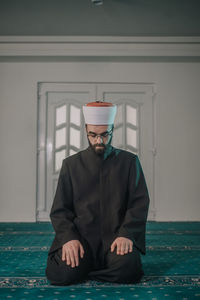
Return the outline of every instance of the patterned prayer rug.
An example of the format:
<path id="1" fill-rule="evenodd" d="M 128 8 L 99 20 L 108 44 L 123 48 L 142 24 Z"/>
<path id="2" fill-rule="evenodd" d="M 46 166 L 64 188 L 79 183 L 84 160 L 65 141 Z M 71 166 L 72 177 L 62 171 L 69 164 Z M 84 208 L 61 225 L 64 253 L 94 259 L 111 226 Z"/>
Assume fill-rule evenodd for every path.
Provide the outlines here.
<path id="1" fill-rule="evenodd" d="M 145 275 L 139 284 L 115 284 L 92 281 L 86 281 L 80 284 L 67 286 L 63 287 L 51 286 L 45 277 L 45 270 L 48 250 L 52 242 L 54 235 L 52 227 L 50 223 L 0 223 L 0 299 L 19 299 L 24 300 L 41 299 L 58 300 L 62 299 L 89 300 L 109 299 L 118 300 L 141 299 L 159 300 L 168 299 L 180 299 L 184 300 L 195 299 L 200 299 L 200 278 L 199 274 L 200 266 L 200 222 L 148 222 L 146 239 L 147 245 L 147 251 L 146 256 L 142 256 L 143 266 Z"/>

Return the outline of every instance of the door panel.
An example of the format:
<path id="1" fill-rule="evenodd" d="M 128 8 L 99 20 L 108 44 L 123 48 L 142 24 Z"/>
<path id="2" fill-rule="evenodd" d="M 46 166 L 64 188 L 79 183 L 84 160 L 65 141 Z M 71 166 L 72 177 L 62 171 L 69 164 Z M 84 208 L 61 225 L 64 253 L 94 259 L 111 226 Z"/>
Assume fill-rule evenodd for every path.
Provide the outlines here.
<path id="1" fill-rule="evenodd" d="M 155 149 L 155 145 L 153 145 L 153 139 L 154 131 L 153 133 L 154 116 L 153 111 L 154 101 L 153 103 L 154 95 L 153 88 L 151 85 L 123 84 L 103 84 L 97 86 L 97 98 L 106 101 L 116 103 L 118 108 L 118 113 L 116 117 L 114 126 L 115 126 L 112 145 L 137 154 L 140 160 L 146 180 L 151 201 L 150 200 L 149 219 L 154 219 L 155 215 L 154 188 L 154 162 L 153 149 Z"/>
<path id="2" fill-rule="evenodd" d="M 63 159 L 87 147 L 87 137 L 85 133 L 84 123 L 82 111 L 82 105 L 89 101 L 93 101 L 95 97 L 95 89 L 94 85 L 82 84 L 48 84 L 43 86 L 43 91 L 40 100 L 40 107 L 43 113 L 40 118 L 44 119 L 41 123 L 39 119 L 40 127 L 39 138 L 40 145 L 39 149 L 45 149 L 43 154 L 41 150 L 39 153 L 39 171 L 41 171 L 38 182 L 38 198 L 37 219 L 41 221 L 45 221 L 49 220 L 49 213 L 51 208 L 57 185 L 58 178 Z M 41 145 L 46 145 L 43 148 Z"/>

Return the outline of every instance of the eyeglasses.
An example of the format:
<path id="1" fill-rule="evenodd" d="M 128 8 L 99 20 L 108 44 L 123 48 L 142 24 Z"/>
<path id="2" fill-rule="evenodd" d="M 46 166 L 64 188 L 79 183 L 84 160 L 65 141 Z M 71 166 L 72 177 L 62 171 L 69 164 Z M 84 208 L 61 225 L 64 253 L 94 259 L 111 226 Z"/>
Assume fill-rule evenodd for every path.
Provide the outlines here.
<path id="1" fill-rule="evenodd" d="M 100 137 L 102 139 L 106 138 L 107 136 L 112 135 L 113 131 L 114 130 L 109 130 L 111 131 L 107 131 L 100 134 L 97 134 L 93 132 L 88 133 L 87 136 L 92 138 L 93 139 L 97 139 L 95 138 Z"/>

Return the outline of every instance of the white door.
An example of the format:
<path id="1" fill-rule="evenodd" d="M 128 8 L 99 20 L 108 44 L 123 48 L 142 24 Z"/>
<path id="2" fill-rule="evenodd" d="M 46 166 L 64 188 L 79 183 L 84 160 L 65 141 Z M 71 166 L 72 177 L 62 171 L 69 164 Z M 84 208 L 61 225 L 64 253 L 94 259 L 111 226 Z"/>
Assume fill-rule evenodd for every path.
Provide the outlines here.
<path id="1" fill-rule="evenodd" d="M 97 98 L 116 103 L 118 108 L 114 126 L 115 126 L 112 145 L 137 154 L 141 163 L 150 195 L 150 205 L 148 219 L 153 221 L 155 217 L 155 205 L 154 188 L 155 184 L 154 179 L 154 160 L 156 152 L 154 134 L 154 123 L 155 119 L 154 114 L 154 87 L 151 85 L 139 84 L 141 85 L 133 84 L 103 84 L 97 86 Z"/>
<path id="2" fill-rule="evenodd" d="M 69 84 L 41 83 L 39 95 L 40 95 L 39 102 L 38 167 L 38 190 L 37 213 L 37 220 L 44 221 L 49 220 L 49 214 L 52 204 L 57 184 L 58 177 L 62 161 L 66 157 L 86 148 L 88 144 L 85 132 L 83 116 L 81 109 L 82 105 L 90 101 L 99 100 L 110 101 L 116 103 L 118 107 L 118 111 L 116 117 L 114 135 L 112 145 L 136 153 L 139 157 L 143 168 L 151 199 L 149 219 L 153 219 L 155 211 L 154 202 L 154 161 L 155 147 L 153 144 L 153 90 L 152 86 L 145 85 L 125 84 Z"/>
<path id="3" fill-rule="evenodd" d="M 81 108 L 83 104 L 95 99 L 95 86 L 87 84 L 53 84 L 41 83 L 39 87 L 39 101 L 38 142 L 38 172 L 37 185 L 38 189 L 37 198 L 37 221 L 49 221 L 49 214 L 52 204 L 56 188 L 61 165 L 64 158 L 77 152 L 87 147 L 87 139 L 84 128 L 83 116 L 82 113 Z"/>

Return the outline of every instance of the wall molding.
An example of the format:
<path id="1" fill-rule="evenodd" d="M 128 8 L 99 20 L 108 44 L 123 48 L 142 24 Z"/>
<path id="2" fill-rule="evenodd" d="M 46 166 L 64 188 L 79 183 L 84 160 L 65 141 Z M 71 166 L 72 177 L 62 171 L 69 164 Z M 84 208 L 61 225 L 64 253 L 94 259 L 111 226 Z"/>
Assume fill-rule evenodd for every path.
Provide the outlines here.
<path id="1" fill-rule="evenodd" d="M 94 36 L 0 36 L 0 57 L 114 57 L 191 57 L 193 58 L 200 57 L 200 37 L 134 37 Z"/>

